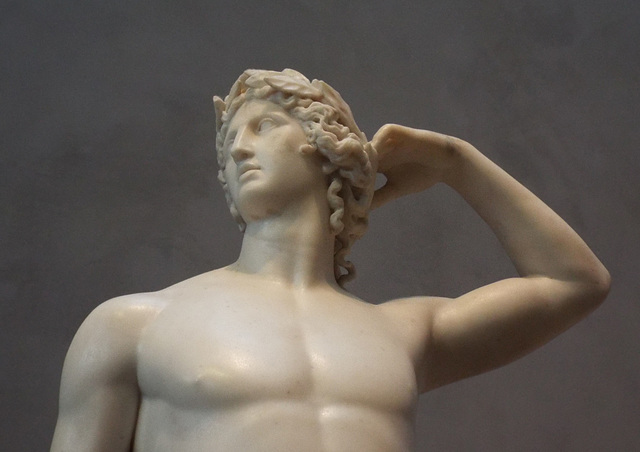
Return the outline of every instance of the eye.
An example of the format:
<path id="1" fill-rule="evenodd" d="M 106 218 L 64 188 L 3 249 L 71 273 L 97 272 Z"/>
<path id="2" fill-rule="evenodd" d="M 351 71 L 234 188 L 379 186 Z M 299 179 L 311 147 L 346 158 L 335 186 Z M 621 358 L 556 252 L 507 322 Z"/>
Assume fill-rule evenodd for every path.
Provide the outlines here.
<path id="1" fill-rule="evenodd" d="M 276 126 L 277 125 L 275 121 L 273 119 L 269 118 L 263 118 L 259 123 L 257 129 L 258 132 L 263 132 L 268 130 Z"/>

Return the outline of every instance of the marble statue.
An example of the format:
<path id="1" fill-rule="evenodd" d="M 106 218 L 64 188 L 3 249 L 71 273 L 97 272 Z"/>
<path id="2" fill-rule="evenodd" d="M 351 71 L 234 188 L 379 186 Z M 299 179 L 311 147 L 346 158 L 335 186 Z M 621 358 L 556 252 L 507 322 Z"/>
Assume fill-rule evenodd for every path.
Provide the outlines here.
<path id="1" fill-rule="evenodd" d="M 280 452 L 409 451 L 414 448 L 414 424 L 418 394 L 499 367 L 539 347 L 586 316 L 602 302 L 609 289 L 609 273 L 581 239 L 557 214 L 469 143 L 443 134 L 388 123 L 368 142 L 341 96 L 325 82 L 308 79 L 296 71 L 246 70 L 223 101 L 216 96 L 218 173 L 232 214 L 244 233 L 239 259 L 231 265 L 192 278 L 160 291 L 119 297 L 99 305 L 82 324 L 71 345 L 63 369 L 58 421 L 52 451 L 168 451 Z M 491 227 L 521 276 L 483 286 L 455 299 L 427 296 L 391 300 L 376 306 L 348 294 L 343 286 L 354 274 L 354 267 L 346 258 L 353 242 L 364 234 L 369 210 L 405 195 L 427 189 L 438 182 L 454 189 Z M 386 176 L 386 185 L 373 192 L 377 172 Z"/>

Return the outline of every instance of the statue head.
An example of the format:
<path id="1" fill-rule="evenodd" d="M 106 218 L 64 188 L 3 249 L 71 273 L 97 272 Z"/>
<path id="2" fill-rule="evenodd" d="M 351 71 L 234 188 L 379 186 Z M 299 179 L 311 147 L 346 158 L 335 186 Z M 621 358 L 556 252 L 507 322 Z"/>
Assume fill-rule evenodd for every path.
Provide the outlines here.
<path id="1" fill-rule="evenodd" d="M 330 210 L 329 228 L 334 237 L 334 273 L 337 281 L 341 286 L 355 276 L 355 266 L 345 259 L 353 243 L 365 233 L 369 209 L 373 195 L 377 160 L 376 153 L 356 124 L 350 109 L 338 92 L 322 81 L 316 80 L 310 81 L 297 71 L 286 69 L 281 72 L 261 70 L 246 70 L 237 80 L 224 100 L 214 96 L 216 115 L 216 146 L 219 169 L 218 178 L 222 185 L 231 213 L 243 232 L 246 226 L 233 201 L 224 175 L 225 163 L 223 148 L 229 123 L 240 107 L 246 102 L 254 99 L 267 100 L 279 105 L 300 123 L 310 145 L 323 157 L 322 169 L 327 179 L 327 200 Z"/>

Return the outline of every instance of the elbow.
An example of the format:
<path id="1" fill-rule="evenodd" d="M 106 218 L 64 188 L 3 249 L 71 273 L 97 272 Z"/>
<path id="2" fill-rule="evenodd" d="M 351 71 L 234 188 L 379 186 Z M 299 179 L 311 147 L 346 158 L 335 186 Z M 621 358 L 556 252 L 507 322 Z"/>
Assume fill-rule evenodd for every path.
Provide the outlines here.
<path id="1" fill-rule="evenodd" d="M 610 291 L 611 287 L 611 276 L 607 269 L 603 265 L 602 270 L 602 274 L 597 284 L 598 284 L 599 294 L 601 298 L 601 302 L 606 298 Z"/>
<path id="2" fill-rule="evenodd" d="M 603 303 L 610 291 L 611 285 L 611 276 L 607 269 L 602 264 L 598 262 L 597 270 L 596 268 L 587 280 L 584 285 L 586 297 L 592 305 L 592 308 L 595 309 Z"/>

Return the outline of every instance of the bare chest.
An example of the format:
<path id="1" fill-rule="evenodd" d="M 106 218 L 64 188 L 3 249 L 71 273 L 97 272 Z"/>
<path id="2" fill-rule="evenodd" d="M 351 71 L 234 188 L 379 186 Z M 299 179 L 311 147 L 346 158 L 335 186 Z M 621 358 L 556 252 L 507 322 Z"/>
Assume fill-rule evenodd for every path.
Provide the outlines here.
<path id="1" fill-rule="evenodd" d="M 405 411 L 411 409 L 416 399 L 415 371 L 406 347 L 389 331 L 373 306 L 335 303 L 316 303 L 300 304 L 285 296 L 280 297 L 238 294 L 220 296 L 214 299 L 198 299 L 172 305 L 165 309 L 145 331 L 139 347 L 139 381 L 144 397 L 162 399 L 174 405 L 186 408 L 209 407 L 233 407 L 269 400 L 298 400 L 328 404 L 365 404 L 371 408 L 387 411 Z"/>

